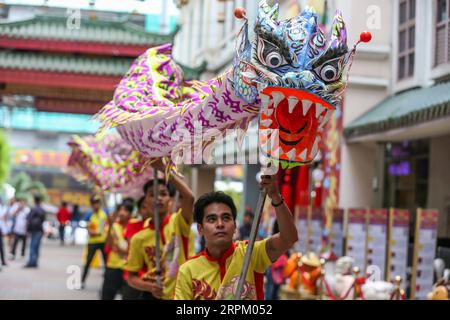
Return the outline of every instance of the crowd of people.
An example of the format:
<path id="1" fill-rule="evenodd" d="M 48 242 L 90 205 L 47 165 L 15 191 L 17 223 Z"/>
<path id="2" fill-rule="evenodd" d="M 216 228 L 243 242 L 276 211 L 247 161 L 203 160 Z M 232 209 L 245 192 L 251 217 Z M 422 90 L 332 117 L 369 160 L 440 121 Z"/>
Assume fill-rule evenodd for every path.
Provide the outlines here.
<path id="1" fill-rule="evenodd" d="M 95 197 L 91 197 L 92 213 L 86 217 L 89 235 L 87 259 L 82 276 L 81 290 L 86 287 L 91 262 L 96 252 L 100 250 L 105 267 L 101 298 L 106 300 L 118 298 L 119 293 L 123 299 L 225 299 L 232 298 L 242 267 L 254 214 L 247 210 L 242 226 L 237 228 L 237 210 L 232 198 L 222 192 L 213 192 L 202 195 L 196 202 L 192 192 L 183 180 L 173 174 L 167 183 L 165 179 L 157 179 L 156 195 L 152 179 L 143 186 L 144 196 L 137 201 L 137 210 L 133 199 L 127 198 L 109 215 L 101 208 L 101 200 Z M 244 299 L 264 299 L 264 275 L 266 275 L 266 299 L 277 299 L 277 290 L 283 279 L 282 268 L 287 252 L 297 240 L 297 233 L 292 215 L 280 194 L 275 177 L 263 176 L 260 187 L 267 189 L 277 216 L 276 232 L 256 242 L 245 284 Z M 159 232 L 154 229 L 155 208 L 159 216 L 160 225 Z M 160 267 L 157 267 L 157 250 L 155 237 L 159 235 Z M 164 169 L 162 162 L 153 165 L 160 171 Z M 133 211 L 138 211 L 138 216 L 133 218 Z"/>
<path id="2" fill-rule="evenodd" d="M 10 255 L 9 259 L 13 261 L 16 257 L 18 247 L 20 244 L 20 253 L 21 257 L 25 257 L 27 248 L 27 243 L 29 239 L 29 256 L 28 261 L 24 267 L 27 268 L 38 268 L 38 263 L 41 240 L 44 234 L 44 222 L 46 218 L 46 214 L 41 205 L 43 200 L 38 196 L 34 196 L 34 205 L 30 208 L 27 204 L 26 199 L 21 197 L 11 199 L 9 205 L 0 205 L 0 257 L 2 266 L 7 266 L 7 248 Z"/>
<path id="3" fill-rule="evenodd" d="M 69 209 L 69 204 L 63 202 L 56 215 L 59 226 L 59 240 L 62 247 L 66 242 L 66 227 L 70 225 L 72 230 L 71 240 L 74 244 L 73 233 L 79 225 L 81 219 L 85 220 L 88 237 L 87 252 L 81 279 L 81 291 L 86 287 L 90 268 L 96 253 L 100 253 L 105 270 L 100 296 L 102 300 L 123 299 L 231 299 L 241 271 L 253 220 L 253 213 L 248 208 L 239 227 L 237 221 L 237 210 L 232 198 L 222 192 L 207 193 L 195 201 L 193 193 L 184 181 L 176 175 L 171 175 L 167 182 L 164 178 L 156 180 L 157 189 L 151 179 L 143 187 L 144 196 L 139 199 L 126 198 L 110 213 L 102 207 L 102 199 L 94 194 L 90 200 L 91 210 L 82 219 L 77 205 Z M 246 299 L 277 299 L 279 286 L 284 281 L 282 272 L 287 252 L 297 240 L 297 233 L 292 215 L 280 194 L 275 177 L 263 176 L 260 187 L 266 188 L 277 216 L 272 235 L 266 236 L 260 233 L 255 244 L 244 290 Z M 45 213 L 40 204 L 42 200 L 36 197 L 34 206 L 30 209 L 23 199 L 12 200 L 9 206 L 3 206 L 0 212 L 1 239 L 7 239 L 8 244 L 0 243 L 2 264 L 7 265 L 4 248 L 9 248 L 10 260 L 15 258 L 18 245 L 22 244 L 20 254 L 25 255 L 27 239 L 31 238 L 29 259 L 26 268 L 34 268 L 38 266 L 40 242 L 44 234 Z M 156 240 L 157 233 L 159 237 L 160 264 L 157 268 Z M 155 228 L 155 209 L 159 216 L 160 226 L 158 234 Z M 155 162 L 154 167 L 163 172 L 164 166 L 161 162 Z"/>

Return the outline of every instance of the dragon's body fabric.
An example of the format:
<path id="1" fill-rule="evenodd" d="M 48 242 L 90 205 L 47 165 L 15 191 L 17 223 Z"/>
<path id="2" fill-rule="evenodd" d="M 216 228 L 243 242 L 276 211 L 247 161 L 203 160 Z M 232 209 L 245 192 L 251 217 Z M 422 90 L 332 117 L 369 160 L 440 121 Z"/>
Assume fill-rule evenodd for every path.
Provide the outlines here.
<path id="1" fill-rule="evenodd" d="M 119 135 L 106 135 L 100 139 L 92 136 L 82 138 L 75 135 L 68 144 L 73 149 L 68 161 L 68 167 L 67 172 L 80 181 L 88 181 L 92 183 L 103 191 L 107 191 L 121 193 L 127 196 L 139 197 L 143 195 L 142 187 L 148 179 L 153 174 L 153 170 L 149 165 L 149 160 L 144 157 L 138 152 L 133 150 Z"/>
<path id="2" fill-rule="evenodd" d="M 308 8 L 296 17 L 288 20 L 278 21 L 278 5 L 271 7 L 265 1 L 261 1 L 254 29 L 254 39 L 250 41 L 247 20 L 242 28 L 233 67 L 222 75 L 207 82 L 193 81 L 184 81 L 181 68 L 173 61 L 170 44 L 149 49 L 137 59 L 116 89 L 113 100 L 102 109 L 97 116 L 105 127 L 116 127 L 123 139 L 143 155 L 150 158 L 168 157 L 174 160 L 180 156 L 179 147 L 187 144 L 196 145 L 203 151 L 211 142 L 212 138 L 224 133 L 228 129 L 239 128 L 246 130 L 252 119 L 259 118 L 259 140 L 262 154 L 283 164 L 296 165 L 311 162 L 317 154 L 324 127 L 334 109 L 339 105 L 345 86 L 345 72 L 353 52 L 348 51 L 345 24 L 341 14 L 337 12 L 333 22 L 331 34 L 327 37 L 319 27 L 316 14 Z"/>

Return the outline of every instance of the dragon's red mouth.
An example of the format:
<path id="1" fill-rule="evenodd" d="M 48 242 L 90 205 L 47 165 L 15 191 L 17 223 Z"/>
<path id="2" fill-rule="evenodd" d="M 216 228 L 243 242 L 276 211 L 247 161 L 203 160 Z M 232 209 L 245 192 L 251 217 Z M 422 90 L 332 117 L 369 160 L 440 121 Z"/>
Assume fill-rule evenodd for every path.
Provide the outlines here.
<path id="1" fill-rule="evenodd" d="M 277 87 L 268 87 L 261 92 L 261 110 L 259 138 L 262 149 L 266 156 L 279 160 L 294 163 L 308 163 L 314 159 L 319 149 L 319 145 L 323 130 L 330 117 L 334 107 L 330 104 L 318 96 L 308 91 L 289 88 Z"/>

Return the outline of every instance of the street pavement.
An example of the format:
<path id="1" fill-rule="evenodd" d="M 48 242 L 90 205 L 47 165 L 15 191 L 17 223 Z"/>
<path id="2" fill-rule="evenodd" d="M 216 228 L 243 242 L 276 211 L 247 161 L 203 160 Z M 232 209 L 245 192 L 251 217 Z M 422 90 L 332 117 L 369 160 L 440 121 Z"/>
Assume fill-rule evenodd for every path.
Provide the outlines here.
<path id="1" fill-rule="evenodd" d="M 52 239 L 43 239 L 38 269 L 24 269 L 23 267 L 27 261 L 29 251 L 27 247 L 26 257 L 23 258 L 19 256 L 14 260 L 8 260 L 8 266 L 2 268 L 0 272 L 0 300 L 8 299 L 55 300 L 95 300 L 99 299 L 99 295 L 103 280 L 103 267 L 95 268 L 91 268 L 86 283 L 86 288 L 82 290 L 77 289 L 83 269 L 82 255 L 84 246 L 80 245 L 73 246 L 69 244 L 61 247 L 58 240 Z M 20 245 L 18 249 L 22 249 Z"/>

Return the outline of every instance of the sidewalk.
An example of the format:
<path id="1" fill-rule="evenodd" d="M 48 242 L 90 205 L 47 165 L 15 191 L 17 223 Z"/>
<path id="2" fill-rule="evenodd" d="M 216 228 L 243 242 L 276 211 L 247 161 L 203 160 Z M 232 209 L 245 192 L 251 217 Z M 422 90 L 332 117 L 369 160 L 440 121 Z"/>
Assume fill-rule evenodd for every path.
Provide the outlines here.
<path id="1" fill-rule="evenodd" d="M 74 271 L 68 273 L 68 267 L 72 266 L 79 267 L 77 271 L 81 275 L 83 270 L 82 261 L 82 256 L 83 246 L 78 245 L 74 246 L 70 245 L 60 246 L 58 240 L 43 239 L 38 269 L 24 269 L 22 268 L 27 262 L 29 250 L 27 250 L 25 259 L 19 256 L 13 261 L 8 260 L 8 266 L 4 267 L 0 273 L 0 300 L 9 299 L 24 299 L 41 300 L 45 299 L 64 300 L 78 300 L 82 299 L 89 300 L 95 300 L 99 299 L 99 294 L 103 281 L 103 268 L 91 268 L 87 279 L 86 288 L 83 290 L 74 290 L 68 289 L 67 285 L 74 282 L 69 280 L 74 278 Z"/>

